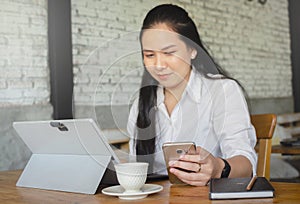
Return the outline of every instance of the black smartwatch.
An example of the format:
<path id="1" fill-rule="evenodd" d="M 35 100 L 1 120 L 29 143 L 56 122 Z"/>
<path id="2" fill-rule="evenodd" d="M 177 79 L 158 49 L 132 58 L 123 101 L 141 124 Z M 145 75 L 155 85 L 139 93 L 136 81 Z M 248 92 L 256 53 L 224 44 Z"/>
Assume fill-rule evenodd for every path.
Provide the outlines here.
<path id="1" fill-rule="evenodd" d="M 221 174 L 221 178 L 228 178 L 229 175 L 231 170 L 231 166 L 229 164 L 226 160 L 221 158 L 224 162 L 225 165 L 223 169 Z"/>

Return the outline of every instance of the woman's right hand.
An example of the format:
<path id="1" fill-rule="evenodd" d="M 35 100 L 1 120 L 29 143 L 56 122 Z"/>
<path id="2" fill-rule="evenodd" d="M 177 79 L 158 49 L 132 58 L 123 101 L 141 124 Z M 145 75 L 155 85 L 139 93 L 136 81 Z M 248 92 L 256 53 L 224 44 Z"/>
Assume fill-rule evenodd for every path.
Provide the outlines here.
<path id="1" fill-rule="evenodd" d="M 196 186 L 204 186 L 208 183 L 211 178 L 220 178 L 222 170 L 224 167 L 224 162 L 219 158 L 215 157 L 203 148 L 197 147 L 196 154 L 190 154 L 182 155 L 178 161 L 173 161 L 169 162 L 170 172 L 172 173 L 185 183 Z M 186 171 L 179 170 L 178 168 L 186 170 Z"/>

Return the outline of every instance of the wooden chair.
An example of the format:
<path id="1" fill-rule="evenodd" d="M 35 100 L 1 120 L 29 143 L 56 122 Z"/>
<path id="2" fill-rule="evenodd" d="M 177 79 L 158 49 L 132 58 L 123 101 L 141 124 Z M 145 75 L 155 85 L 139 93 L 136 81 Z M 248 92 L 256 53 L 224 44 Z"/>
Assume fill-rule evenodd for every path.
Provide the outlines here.
<path id="1" fill-rule="evenodd" d="M 272 144 L 272 139 L 273 135 L 276 125 L 277 116 L 274 114 L 258 114 L 256 115 L 251 115 L 251 122 L 254 127 L 256 131 L 257 140 L 258 144 L 258 155 L 257 172 L 257 176 L 261 176 L 270 179 L 270 160 Z"/>

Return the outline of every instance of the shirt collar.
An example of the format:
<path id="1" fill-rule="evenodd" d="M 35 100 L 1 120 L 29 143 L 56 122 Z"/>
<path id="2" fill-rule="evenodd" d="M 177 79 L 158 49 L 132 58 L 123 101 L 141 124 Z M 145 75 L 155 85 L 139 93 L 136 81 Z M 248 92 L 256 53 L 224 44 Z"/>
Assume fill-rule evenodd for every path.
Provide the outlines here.
<path id="1" fill-rule="evenodd" d="M 189 81 L 185 90 L 183 94 L 187 94 L 197 103 L 199 103 L 201 99 L 202 82 L 202 78 L 200 73 L 196 71 L 194 67 L 193 66 L 191 73 L 189 80 Z"/>
<path id="2" fill-rule="evenodd" d="M 199 73 L 194 69 L 196 68 L 192 68 L 191 74 L 186 88 L 184 92 L 183 91 L 182 99 L 187 94 L 197 103 L 199 103 L 201 98 L 202 82 L 202 78 Z M 158 106 L 164 102 L 164 88 L 160 85 L 159 84 L 157 91 L 157 106 Z"/>
<path id="3" fill-rule="evenodd" d="M 160 85 L 158 85 L 157 92 L 157 106 L 160 106 L 164 101 L 164 88 Z"/>

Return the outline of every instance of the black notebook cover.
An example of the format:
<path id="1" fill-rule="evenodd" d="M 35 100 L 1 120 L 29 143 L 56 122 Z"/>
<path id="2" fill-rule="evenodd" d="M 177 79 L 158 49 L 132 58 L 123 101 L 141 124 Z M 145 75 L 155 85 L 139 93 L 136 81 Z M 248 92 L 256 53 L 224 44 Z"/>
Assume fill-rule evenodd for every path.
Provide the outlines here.
<path id="1" fill-rule="evenodd" d="M 228 199 L 251 198 L 263 198 L 274 197 L 274 189 L 268 180 L 264 177 L 257 177 L 257 178 L 251 190 L 246 190 L 246 188 L 249 183 L 251 179 L 252 178 L 229 178 L 211 179 L 210 183 L 210 187 L 209 198 L 212 199 Z"/>

